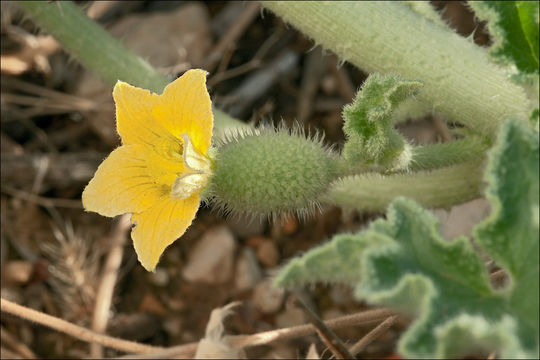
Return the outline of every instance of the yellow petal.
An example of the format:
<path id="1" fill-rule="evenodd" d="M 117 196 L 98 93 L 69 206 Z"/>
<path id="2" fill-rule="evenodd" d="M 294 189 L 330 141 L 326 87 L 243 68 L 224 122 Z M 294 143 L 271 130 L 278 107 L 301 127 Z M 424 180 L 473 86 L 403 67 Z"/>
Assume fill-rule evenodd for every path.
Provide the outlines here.
<path id="1" fill-rule="evenodd" d="M 146 154 L 147 162 L 149 173 L 156 183 L 164 185 L 170 188 L 174 182 L 176 178 L 185 172 L 185 165 L 182 156 L 184 149 L 183 140 L 174 138 L 171 134 L 168 134 L 151 148 L 149 148 Z"/>
<path id="2" fill-rule="evenodd" d="M 187 133 L 196 149 L 202 154 L 207 155 L 207 150 L 211 143 L 213 120 L 210 98 L 206 86 L 206 71 L 198 69 L 194 69 L 188 71 L 179 78 L 166 86 L 162 95 L 160 95 L 153 112 L 155 118 L 159 120 L 166 129 L 176 137 L 180 138 L 183 133 Z"/>
<path id="3" fill-rule="evenodd" d="M 170 188 L 159 187 L 149 175 L 145 157 L 145 145 L 125 145 L 117 148 L 110 154 L 98 168 L 94 176 L 84 190 L 82 196 L 83 205 L 86 210 L 96 212 L 102 215 L 111 217 L 125 213 L 138 213 L 151 207 L 165 192 L 170 193 Z"/>
<path id="4" fill-rule="evenodd" d="M 162 197 L 154 206 L 139 214 L 134 214 L 131 219 L 136 225 L 131 234 L 134 242 L 134 246 L 139 260 L 143 267 L 149 271 L 153 271 L 166 247 L 172 243 L 183 234 L 190 225 L 196 213 L 199 206 L 200 200 L 198 192 L 185 200 L 174 200 L 167 196 Z"/>
<path id="5" fill-rule="evenodd" d="M 154 118 L 152 111 L 158 100 L 158 95 L 150 92 L 150 91 L 132 86 L 124 82 L 118 81 L 113 90 L 113 96 L 116 106 L 117 130 L 122 139 L 123 145 L 140 144 L 153 145 L 160 141 L 160 138 L 166 136 L 167 132 L 163 127 L 161 123 Z"/>

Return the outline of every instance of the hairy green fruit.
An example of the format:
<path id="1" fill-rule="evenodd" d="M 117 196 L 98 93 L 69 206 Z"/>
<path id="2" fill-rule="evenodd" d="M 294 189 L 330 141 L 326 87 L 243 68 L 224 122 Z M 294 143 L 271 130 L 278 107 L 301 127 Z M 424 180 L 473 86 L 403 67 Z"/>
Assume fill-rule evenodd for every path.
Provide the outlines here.
<path id="1" fill-rule="evenodd" d="M 301 216 L 306 216 L 319 206 L 317 199 L 326 191 L 336 172 L 336 157 L 324 146 L 318 136 L 306 138 L 301 131 L 295 130 L 291 133 L 285 129 L 281 128 L 277 130 L 271 129 L 256 130 L 252 133 L 246 133 L 226 140 L 217 150 L 214 173 L 211 179 L 210 192 L 218 206 L 226 212 L 245 214 L 278 216 L 288 212 L 295 212 Z"/>

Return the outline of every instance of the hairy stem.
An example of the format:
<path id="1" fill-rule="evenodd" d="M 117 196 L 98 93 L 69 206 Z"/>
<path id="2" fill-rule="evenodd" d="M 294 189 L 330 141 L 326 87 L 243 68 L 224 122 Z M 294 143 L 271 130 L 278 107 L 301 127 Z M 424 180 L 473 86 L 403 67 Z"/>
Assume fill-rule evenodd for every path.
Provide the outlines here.
<path id="1" fill-rule="evenodd" d="M 393 199 L 397 196 L 405 196 L 413 199 L 422 205 L 429 208 L 446 207 L 473 199 L 482 195 L 482 188 L 483 160 L 478 159 L 469 162 L 430 171 L 421 171 L 413 173 L 396 174 L 387 176 L 375 173 L 369 173 L 346 177 L 332 183 L 328 192 L 322 200 L 329 203 L 359 210 L 378 211 L 384 211 Z"/>
<path id="2" fill-rule="evenodd" d="M 465 162 L 481 156 L 485 155 L 485 151 L 489 148 L 489 143 L 476 136 L 470 136 L 466 138 L 448 142 L 428 145 L 418 146 L 412 148 L 412 160 L 408 170 L 412 171 L 433 169 Z"/>
<path id="3" fill-rule="evenodd" d="M 160 94 L 169 81 L 165 76 L 161 74 L 147 62 L 127 49 L 120 41 L 111 36 L 108 32 L 86 16 L 81 9 L 71 2 L 22 1 L 17 3 L 38 25 L 52 35 L 64 48 L 87 68 L 96 73 L 108 84 L 113 85 L 120 79 L 132 85 L 150 90 L 156 93 Z M 214 108 L 214 113 L 216 129 L 220 132 L 230 128 L 245 128 L 247 125 Z"/>
<path id="4" fill-rule="evenodd" d="M 528 116 L 528 101 L 523 89 L 509 80 L 507 74 L 499 67 L 489 62 L 486 51 L 468 40 L 416 12 L 400 2 L 350 1 L 334 2 L 304 1 L 262 1 L 263 5 L 327 48 L 333 51 L 341 58 L 371 73 L 376 72 L 384 74 L 395 73 L 407 79 L 423 81 L 425 85 L 417 99 L 425 102 L 435 110 L 443 114 L 450 121 L 458 121 L 472 128 L 479 134 L 492 137 L 496 134 L 496 130 L 503 119 L 510 116 L 526 120 Z"/>

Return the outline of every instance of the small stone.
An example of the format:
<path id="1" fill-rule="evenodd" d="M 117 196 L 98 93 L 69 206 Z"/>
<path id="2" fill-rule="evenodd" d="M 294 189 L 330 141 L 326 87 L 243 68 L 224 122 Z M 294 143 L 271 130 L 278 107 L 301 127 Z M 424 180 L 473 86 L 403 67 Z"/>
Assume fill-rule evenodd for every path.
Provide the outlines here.
<path id="1" fill-rule="evenodd" d="M 283 234 L 287 235 L 291 235 L 295 233 L 297 231 L 298 227 L 298 221 L 294 215 L 289 214 L 284 220 L 281 227 L 282 231 Z"/>
<path id="2" fill-rule="evenodd" d="M 352 290 L 349 286 L 339 285 L 335 285 L 330 289 L 329 294 L 330 298 L 331 298 L 333 303 L 337 305 L 344 305 L 352 300 Z"/>
<path id="3" fill-rule="evenodd" d="M 283 328 L 295 326 L 305 324 L 306 320 L 305 315 L 302 309 L 295 307 L 290 307 L 285 310 L 277 315 L 275 319 L 275 323 L 278 328 Z"/>
<path id="4" fill-rule="evenodd" d="M 14 260 L 8 262 L 3 269 L 3 273 L 4 281 L 9 282 L 7 283 L 25 284 L 29 281 L 32 275 L 33 269 L 33 264 L 27 261 L 21 260 Z"/>
<path id="5" fill-rule="evenodd" d="M 257 248 L 257 256 L 260 262 L 264 265 L 270 267 L 276 266 L 279 262 L 280 256 L 277 248 L 273 241 L 269 239 L 264 239 Z"/>
<path id="6" fill-rule="evenodd" d="M 231 278 L 233 270 L 233 262 L 236 245 L 235 239 L 229 229 L 223 225 L 209 230 L 205 233 L 191 251 L 188 261 L 183 270 L 183 275 L 186 280 L 194 282 L 198 281 L 212 284 L 225 283 Z"/>
<path id="7" fill-rule="evenodd" d="M 341 317 L 345 315 L 347 315 L 338 309 L 332 308 L 322 312 L 321 317 L 324 320 L 329 320 Z"/>
<path id="8" fill-rule="evenodd" d="M 271 280 L 265 280 L 257 285 L 254 291 L 253 300 L 257 309 L 264 313 L 274 313 L 280 309 L 284 298 L 284 291 L 273 286 Z"/>
<path id="9" fill-rule="evenodd" d="M 169 318 L 163 321 L 163 327 L 168 334 L 168 335 L 172 337 L 178 337 L 181 331 L 182 324 L 180 319 L 176 317 L 172 317 L 174 318 Z"/>
<path id="10" fill-rule="evenodd" d="M 146 312 L 155 314 L 161 316 L 166 316 L 168 312 L 167 311 L 160 301 L 153 295 L 151 293 L 147 293 L 143 298 L 139 307 L 140 312 Z"/>
<path id="11" fill-rule="evenodd" d="M 248 290 L 254 287 L 262 278 L 262 273 L 256 258 L 254 251 L 250 248 L 247 247 L 243 249 L 239 259 L 238 260 L 236 265 L 235 278 L 235 286 L 237 290 L 242 291 Z"/>
<path id="12" fill-rule="evenodd" d="M 475 225 L 485 218 L 490 212 L 490 207 L 489 202 L 485 199 L 476 199 L 453 207 L 449 211 L 442 209 L 436 209 L 434 212 L 437 217 L 439 217 L 441 223 L 440 230 L 443 237 L 449 240 L 461 235 L 470 236 Z"/>
<path id="13" fill-rule="evenodd" d="M 246 245 L 254 248 L 258 248 L 262 242 L 264 242 L 267 238 L 263 236 L 251 236 L 253 237 L 249 237 L 246 241 Z"/>
<path id="14" fill-rule="evenodd" d="M 154 273 L 150 273 L 149 275 L 149 279 L 153 284 L 157 286 L 164 287 L 169 283 L 169 276 L 166 269 L 162 268 L 157 268 Z"/>
<path id="15" fill-rule="evenodd" d="M 231 218 L 227 220 L 227 223 L 231 229 L 234 233 L 236 235 L 241 238 L 246 239 L 254 236 L 259 235 L 264 232 L 265 223 L 261 220 L 255 219 L 251 221 L 246 221 L 246 219 Z"/>

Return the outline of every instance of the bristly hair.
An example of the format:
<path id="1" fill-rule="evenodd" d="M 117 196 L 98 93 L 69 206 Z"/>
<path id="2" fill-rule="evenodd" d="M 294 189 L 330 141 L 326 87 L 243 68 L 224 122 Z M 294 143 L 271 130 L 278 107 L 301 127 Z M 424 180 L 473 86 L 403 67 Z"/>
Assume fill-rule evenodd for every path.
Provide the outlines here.
<path id="1" fill-rule="evenodd" d="M 268 220 L 272 222 L 278 221 L 283 222 L 289 214 L 293 214 L 301 221 L 306 221 L 322 211 L 321 202 L 317 199 L 305 199 L 308 204 L 296 208 L 284 207 L 273 210 L 269 212 L 260 212 L 249 209 L 240 209 L 232 206 L 217 196 L 211 186 L 208 190 L 208 195 L 203 201 L 215 213 L 219 216 L 223 216 L 228 219 L 245 220 L 249 222 Z M 305 129 L 299 122 L 295 120 L 290 128 L 287 125 L 283 119 L 276 125 L 272 124 L 269 120 L 260 123 L 257 128 L 241 129 L 232 129 L 227 131 L 220 137 L 214 138 L 214 146 L 217 148 L 233 143 L 237 143 L 246 138 L 260 135 L 284 133 L 293 136 L 305 138 L 318 146 L 331 157 L 337 156 L 334 150 L 336 144 L 328 145 L 324 144 L 324 133 L 316 129 Z"/>

